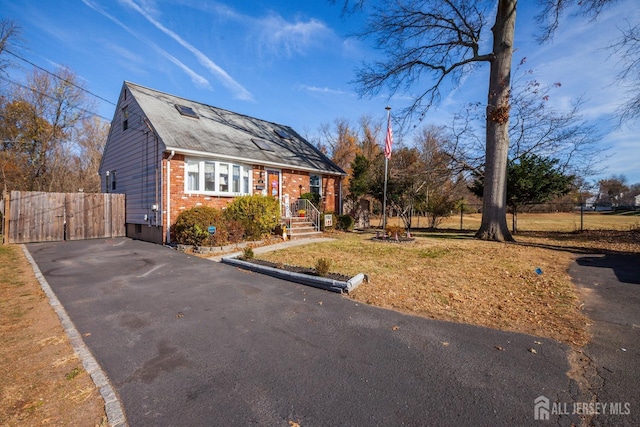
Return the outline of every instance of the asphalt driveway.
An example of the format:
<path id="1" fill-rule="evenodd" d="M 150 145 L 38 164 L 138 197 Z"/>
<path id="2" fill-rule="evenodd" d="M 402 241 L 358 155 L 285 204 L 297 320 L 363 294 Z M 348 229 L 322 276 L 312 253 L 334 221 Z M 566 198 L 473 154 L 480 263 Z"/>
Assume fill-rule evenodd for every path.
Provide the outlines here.
<path id="1" fill-rule="evenodd" d="M 611 253 L 604 254 L 584 254 L 576 259 L 569 271 L 584 299 L 584 311 L 594 323 L 591 329 L 592 338 L 584 350 L 595 370 L 589 379 L 596 401 L 610 406 L 592 419 L 592 424 L 598 426 L 608 426 L 615 425 L 636 426 L 640 425 L 640 405 L 638 388 L 640 378 L 640 254 Z M 611 406 L 616 404 L 615 411 Z"/>
<path id="2" fill-rule="evenodd" d="M 440 322 L 359 304 L 343 296 L 265 276 L 177 252 L 161 246 L 123 238 L 117 239 L 29 244 L 27 248 L 118 393 L 131 426 L 213 426 L 252 425 L 289 426 L 292 421 L 302 426 L 447 425 L 534 425 L 534 399 L 542 395 L 555 402 L 574 402 L 579 399 L 576 383 L 568 378 L 567 347 L 551 340 L 459 324 Z M 580 422 L 576 415 L 551 415 L 561 425 Z"/>

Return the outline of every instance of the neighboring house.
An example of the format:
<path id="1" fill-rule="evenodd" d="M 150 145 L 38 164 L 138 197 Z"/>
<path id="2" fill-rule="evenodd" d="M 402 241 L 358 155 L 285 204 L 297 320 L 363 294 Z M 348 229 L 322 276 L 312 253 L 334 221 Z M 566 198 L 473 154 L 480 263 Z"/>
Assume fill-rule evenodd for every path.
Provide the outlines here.
<path id="1" fill-rule="evenodd" d="M 296 215 L 287 207 L 305 193 L 313 192 L 321 194 L 322 210 L 339 212 L 341 208 L 341 180 L 345 172 L 290 127 L 254 118 L 161 92 L 128 82 L 124 82 L 109 133 L 99 171 L 104 192 L 126 193 L 126 230 L 129 237 L 160 243 L 171 242 L 170 227 L 182 211 L 197 206 L 208 206 L 223 208 L 237 196 L 257 194 L 274 196 L 281 201 L 284 215 Z"/>

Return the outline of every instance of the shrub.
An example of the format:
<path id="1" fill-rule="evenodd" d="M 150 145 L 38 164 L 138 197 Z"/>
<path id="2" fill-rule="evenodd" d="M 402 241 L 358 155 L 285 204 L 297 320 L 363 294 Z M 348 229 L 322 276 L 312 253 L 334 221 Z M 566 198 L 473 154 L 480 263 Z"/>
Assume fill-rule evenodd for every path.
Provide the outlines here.
<path id="1" fill-rule="evenodd" d="M 173 227 L 176 240 L 180 244 L 201 246 L 210 244 L 212 239 L 208 231 L 208 226 L 212 225 L 216 226 L 216 235 L 221 232 L 220 227 L 224 222 L 220 211 L 214 208 L 202 206 L 186 210 L 179 214 Z"/>
<path id="2" fill-rule="evenodd" d="M 264 234 L 268 234 L 280 223 L 280 204 L 278 200 L 270 196 L 254 195 L 237 197 L 232 203 L 228 205 L 225 211 L 225 217 L 229 220 L 234 220 L 241 224 L 244 229 L 244 235 L 246 239 L 253 240 L 259 240 Z"/>
<path id="3" fill-rule="evenodd" d="M 340 215 L 337 217 L 336 228 L 338 229 L 347 231 L 353 229 L 355 223 L 354 218 L 349 215 Z"/>
<path id="4" fill-rule="evenodd" d="M 228 243 L 238 243 L 243 241 L 245 230 L 242 224 L 238 221 L 232 219 L 226 221 L 226 225 L 228 237 Z"/>
<path id="5" fill-rule="evenodd" d="M 245 247 L 243 250 L 242 260 L 250 260 L 254 258 L 254 253 L 252 248 L 250 247 Z"/>
<path id="6" fill-rule="evenodd" d="M 329 272 L 332 263 L 330 259 L 324 258 L 319 258 L 318 260 L 317 258 L 315 269 L 317 274 L 321 277 L 325 277 Z"/>
<path id="7" fill-rule="evenodd" d="M 320 202 L 320 194 L 316 193 L 309 192 L 307 193 L 303 193 L 300 197 L 300 199 L 304 199 L 308 200 L 317 208 L 319 208 Z"/>
<path id="8" fill-rule="evenodd" d="M 387 225 L 385 230 L 390 238 L 395 238 L 396 232 L 398 236 L 400 238 L 405 231 L 405 228 L 401 226 L 393 225 Z"/>

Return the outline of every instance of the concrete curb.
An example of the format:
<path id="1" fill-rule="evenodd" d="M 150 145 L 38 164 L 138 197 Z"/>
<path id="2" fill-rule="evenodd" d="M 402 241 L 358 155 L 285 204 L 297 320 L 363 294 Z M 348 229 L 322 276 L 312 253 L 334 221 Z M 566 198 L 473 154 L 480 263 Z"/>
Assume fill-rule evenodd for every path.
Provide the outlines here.
<path id="1" fill-rule="evenodd" d="M 67 313 L 43 275 L 25 245 L 21 245 L 23 252 L 30 263 L 35 275 L 48 299 L 50 304 L 58 316 L 74 350 L 82 362 L 84 368 L 90 375 L 94 383 L 98 389 L 105 403 L 105 410 L 109 424 L 113 427 L 125 427 L 128 425 L 124 411 L 120 401 L 109 381 L 108 378 L 84 342 L 81 335 L 71 320 Z"/>
<path id="2" fill-rule="evenodd" d="M 222 262 L 228 264 L 259 273 L 266 274 L 270 276 L 322 289 L 339 293 L 348 293 L 356 288 L 363 282 L 365 277 L 363 273 L 360 273 L 346 281 L 338 281 L 326 278 L 312 276 L 295 272 L 291 272 L 275 268 L 260 265 L 238 259 L 232 256 L 222 257 Z"/>

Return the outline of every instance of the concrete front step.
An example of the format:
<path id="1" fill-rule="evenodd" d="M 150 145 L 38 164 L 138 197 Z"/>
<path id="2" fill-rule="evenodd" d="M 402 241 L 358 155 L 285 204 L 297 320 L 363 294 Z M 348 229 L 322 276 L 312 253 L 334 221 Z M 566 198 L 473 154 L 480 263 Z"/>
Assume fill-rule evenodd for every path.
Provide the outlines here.
<path id="1" fill-rule="evenodd" d="M 292 233 L 303 232 L 316 231 L 315 227 L 312 225 L 305 225 L 303 226 L 294 226 L 290 228 L 290 230 Z"/>
<path id="2" fill-rule="evenodd" d="M 314 237 L 322 234 L 321 232 L 317 231 L 313 223 L 306 218 L 300 217 L 294 217 L 290 219 L 288 233 L 291 239 L 297 239 L 307 237 Z"/>
<path id="3" fill-rule="evenodd" d="M 323 233 L 316 231 L 315 227 L 311 226 L 302 226 L 294 226 L 288 230 L 289 235 L 291 239 L 295 239 L 299 238 L 319 236 Z"/>

